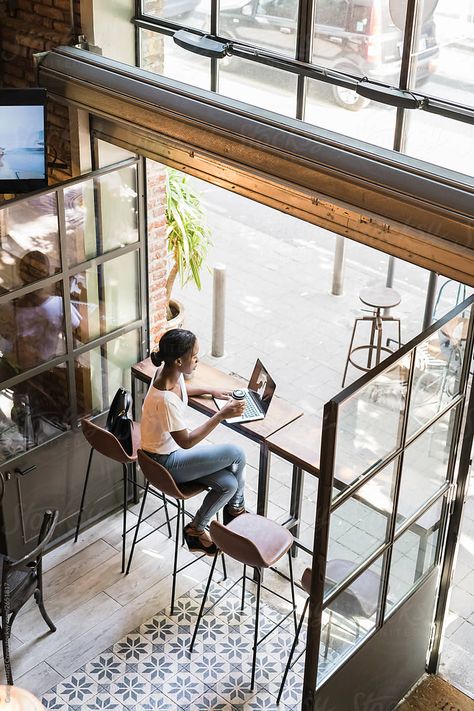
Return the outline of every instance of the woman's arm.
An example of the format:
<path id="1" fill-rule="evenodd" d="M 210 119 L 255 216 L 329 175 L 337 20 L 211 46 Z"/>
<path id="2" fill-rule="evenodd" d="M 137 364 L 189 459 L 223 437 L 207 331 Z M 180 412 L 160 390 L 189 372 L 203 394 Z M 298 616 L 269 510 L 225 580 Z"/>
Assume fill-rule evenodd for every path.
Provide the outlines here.
<path id="1" fill-rule="evenodd" d="M 245 407 L 245 401 L 229 400 L 220 411 L 217 412 L 204 422 L 203 424 L 191 431 L 184 429 L 179 431 L 169 432 L 177 444 L 184 449 L 189 449 L 203 440 L 214 430 L 217 425 L 225 419 L 232 417 L 236 417 L 242 414 Z"/>
<path id="2" fill-rule="evenodd" d="M 215 398 L 220 399 L 229 399 L 231 392 L 230 390 L 225 390 L 208 387 L 202 388 L 197 387 L 190 385 L 186 382 L 185 384 L 188 397 L 196 397 L 204 395 L 210 395 Z"/>

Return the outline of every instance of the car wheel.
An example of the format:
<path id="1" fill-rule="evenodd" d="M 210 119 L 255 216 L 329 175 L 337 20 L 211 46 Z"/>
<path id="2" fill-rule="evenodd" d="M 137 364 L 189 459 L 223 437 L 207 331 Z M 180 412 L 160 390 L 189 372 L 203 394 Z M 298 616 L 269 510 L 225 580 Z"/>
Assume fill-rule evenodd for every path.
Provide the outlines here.
<path id="1" fill-rule="evenodd" d="M 364 97 L 360 96 L 353 90 L 340 86 L 333 85 L 332 90 L 333 98 L 338 105 L 348 110 L 354 111 L 358 111 L 365 107 L 370 103 L 369 100 Z"/>

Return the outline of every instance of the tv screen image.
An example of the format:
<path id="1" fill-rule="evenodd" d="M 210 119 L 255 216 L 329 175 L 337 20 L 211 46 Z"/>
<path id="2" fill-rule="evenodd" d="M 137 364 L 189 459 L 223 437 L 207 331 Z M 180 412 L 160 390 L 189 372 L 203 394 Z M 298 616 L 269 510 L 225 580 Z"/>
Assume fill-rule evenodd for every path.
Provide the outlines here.
<path id="1" fill-rule="evenodd" d="M 45 144 L 45 113 L 46 91 L 39 89 L 29 90 L 0 90 L 0 193 L 21 193 L 45 187 L 47 186 L 47 168 Z"/>

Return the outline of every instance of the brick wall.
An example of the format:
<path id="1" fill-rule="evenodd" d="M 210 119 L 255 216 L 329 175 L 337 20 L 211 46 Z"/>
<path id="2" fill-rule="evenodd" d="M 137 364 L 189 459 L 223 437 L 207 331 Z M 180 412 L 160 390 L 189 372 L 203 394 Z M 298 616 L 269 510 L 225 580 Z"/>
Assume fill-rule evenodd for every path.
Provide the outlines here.
<path id="1" fill-rule="evenodd" d="M 51 49 L 59 45 L 70 45 L 81 32 L 79 25 L 79 0 L 15 0 L 16 10 L 11 17 L 5 2 L 0 5 L 0 86 L 7 88 L 33 87 L 37 85 L 33 54 Z M 49 161 L 66 164 L 66 169 L 52 168 L 50 178 L 51 183 L 71 177 L 70 162 L 71 164 L 67 108 L 49 100 L 47 119 L 48 123 L 47 140 Z"/>
<path id="2" fill-rule="evenodd" d="M 167 258 L 166 223 L 165 214 L 165 168 L 157 162 L 147 160 L 147 195 L 148 245 L 149 302 L 150 324 L 150 343 L 151 349 L 158 342 L 166 326 L 166 292 Z"/>

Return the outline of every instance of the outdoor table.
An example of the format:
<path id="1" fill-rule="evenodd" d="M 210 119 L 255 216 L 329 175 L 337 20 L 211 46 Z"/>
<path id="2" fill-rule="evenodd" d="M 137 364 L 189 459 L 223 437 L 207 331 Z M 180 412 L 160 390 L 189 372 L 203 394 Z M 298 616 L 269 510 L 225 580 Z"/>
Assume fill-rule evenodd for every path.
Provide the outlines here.
<path id="1" fill-rule="evenodd" d="M 270 458 L 267 443 L 269 438 L 277 432 L 303 415 L 302 410 L 275 395 L 272 400 L 269 408 L 264 419 L 252 422 L 230 423 L 223 422 L 224 425 L 240 433 L 258 444 L 260 448 L 257 499 L 257 514 L 266 515 L 267 510 L 270 472 Z M 228 374 L 212 366 L 200 362 L 191 381 L 193 387 L 200 388 L 210 387 L 230 391 L 237 388 L 246 387 L 247 381 L 235 374 Z M 136 380 L 149 385 L 156 369 L 151 362 L 150 357 L 132 366 L 132 397 L 135 404 L 136 388 Z M 208 416 L 215 414 L 218 410 L 212 397 L 208 396 L 191 396 L 188 402 L 191 407 Z"/>

